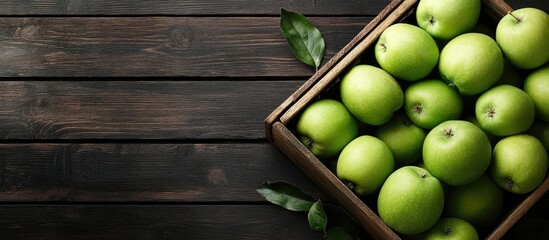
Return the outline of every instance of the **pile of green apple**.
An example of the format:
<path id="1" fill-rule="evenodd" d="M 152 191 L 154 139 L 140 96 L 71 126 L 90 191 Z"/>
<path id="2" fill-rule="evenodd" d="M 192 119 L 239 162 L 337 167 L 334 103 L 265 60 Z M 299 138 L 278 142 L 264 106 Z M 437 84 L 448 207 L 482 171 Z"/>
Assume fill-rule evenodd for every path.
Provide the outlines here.
<path id="1" fill-rule="evenodd" d="M 359 64 L 352 67 L 339 78 L 339 94 L 332 98 L 320 98 L 306 107 L 296 121 L 296 134 L 304 145 L 322 161 L 335 160 L 335 174 L 359 196 L 377 196 L 377 213 L 386 224 L 401 235 L 426 238 L 451 235 L 468 239 L 478 238 L 478 230 L 492 227 L 501 215 L 505 191 L 514 194 L 526 194 L 537 188 L 545 178 L 548 169 L 549 125 L 549 14 L 534 8 L 522 8 L 509 13 L 498 21 L 494 37 L 478 19 L 481 13 L 481 0 L 422 0 L 418 3 L 415 14 L 417 24 L 395 23 L 383 31 L 374 47 L 375 64 Z"/>

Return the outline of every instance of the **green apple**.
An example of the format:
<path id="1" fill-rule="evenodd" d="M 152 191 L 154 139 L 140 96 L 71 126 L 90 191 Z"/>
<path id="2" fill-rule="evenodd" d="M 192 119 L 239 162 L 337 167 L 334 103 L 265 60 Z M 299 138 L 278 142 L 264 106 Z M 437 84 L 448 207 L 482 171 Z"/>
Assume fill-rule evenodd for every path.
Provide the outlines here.
<path id="1" fill-rule="evenodd" d="M 420 80 L 429 74 L 437 64 L 439 56 L 439 50 L 437 45 L 433 38 L 424 30 L 414 25 L 403 23 L 398 23 L 390 26 L 383 31 L 375 46 L 375 57 L 380 66 L 386 71 L 397 78 L 410 81 Z"/>
<path id="2" fill-rule="evenodd" d="M 475 114 L 477 119 L 483 130 L 493 135 L 500 136 L 507 136 L 520 133 L 529 129 L 535 118 L 535 106 L 533 100 L 527 93 L 520 89 L 509 85 L 499 85 L 488 90 L 479 97 L 475 105 Z"/>
<path id="3" fill-rule="evenodd" d="M 406 166 L 398 169 L 389 176 L 383 185 L 378 196 L 378 201 L 377 203 L 379 216 L 388 226 L 397 232 L 404 235 L 414 235 L 425 231 L 434 225 L 438 220 L 442 213 L 444 205 L 444 192 L 441 182 L 430 174 L 426 169 L 414 166 Z"/>
<path id="4" fill-rule="evenodd" d="M 542 10 L 534 8 L 521 8 L 509 13 L 500 20 L 496 28 L 496 40 L 502 51 L 506 59 L 510 61 L 515 67 L 523 69 L 532 69 L 542 65 L 549 60 L 549 15 Z"/>
<path id="5" fill-rule="evenodd" d="M 369 195 L 378 190 L 386 179 L 394 171 L 394 159 L 390 148 L 381 140 L 372 136 L 365 135 L 357 138 L 352 141 L 344 148 L 339 156 L 336 169 L 338 177 L 343 181 L 349 183 L 348 186 L 358 195 Z"/>
<path id="6" fill-rule="evenodd" d="M 445 121 L 459 118 L 463 110 L 463 102 L 459 93 L 454 89 L 442 81 L 434 79 L 420 81 L 409 86 L 404 92 L 404 109 L 411 121 L 418 126 L 423 128 L 430 129 Z"/>
<path id="7" fill-rule="evenodd" d="M 544 121 L 549 122 L 549 64 L 529 74 L 524 82 L 524 91 L 531 97 L 534 102 L 537 117 Z"/>
<path id="8" fill-rule="evenodd" d="M 415 125 L 403 114 L 396 114 L 391 121 L 381 126 L 376 130 L 375 135 L 377 137 L 387 144 L 393 154 L 394 160 L 396 166 L 402 166 L 411 164 L 418 160 L 421 156 L 423 142 L 425 138 L 426 134 L 425 130 Z"/>
<path id="9" fill-rule="evenodd" d="M 493 153 L 493 159 L 490 171 L 495 182 L 502 188 L 512 193 L 519 194 L 527 193 L 533 190 L 541 184 L 545 177 L 549 163 L 547 152 L 540 141 L 535 137 L 525 134 L 520 134 L 507 137 L 499 141 L 494 148 Z"/>
<path id="10" fill-rule="evenodd" d="M 443 217 L 431 228 L 421 235 L 423 240 L 478 240 L 479 238 L 478 234 L 474 226 L 468 222 L 462 219 L 449 217 Z"/>
<path id="11" fill-rule="evenodd" d="M 348 72 L 343 77 L 340 86 L 340 93 L 342 101 L 349 111 L 358 119 L 364 123 L 377 126 L 388 122 L 391 118 L 394 112 L 403 106 L 403 92 L 397 81 L 387 72 L 380 68 L 369 65 L 356 65 Z"/>
<path id="12" fill-rule="evenodd" d="M 491 87 L 500 77 L 504 69 L 504 62 L 502 53 L 496 42 L 488 36 L 480 33 L 465 33 L 454 38 L 445 46 L 441 52 L 439 62 L 439 71 L 443 79 L 449 82 L 459 90 L 463 95 L 475 95 L 481 93 Z"/>
<path id="13" fill-rule="evenodd" d="M 473 182 L 469 184 L 461 186 L 451 186 L 446 190 L 445 201 L 445 215 L 448 216 L 462 219 L 481 229 L 487 229 L 497 220 L 501 213 L 503 205 L 503 191 L 492 179 L 489 174 L 485 174 Z"/>
<path id="14" fill-rule="evenodd" d="M 481 0 L 454 0 L 450 1 L 430 0 L 421 0 L 417 6 L 416 15 L 416 19 L 419 26 L 435 38 L 444 39 L 451 39 L 474 28 L 480 15 L 481 9 Z"/>
<path id="15" fill-rule="evenodd" d="M 330 99 L 324 99 L 314 102 L 306 107 L 298 119 L 296 128 L 297 134 L 301 142 L 316 156 L 321 159 L 325 159 L 336 156 L 348 143 L 358 136 L 358 124 L 351 114 L 340 101 Z"/>
<path id="16" fill-rule="evenodd" d="M 431 130 L 426 136 L 423 147 L 423 160 L 426 167 L 431 174 L 443 182 L 455 186 L 464 185 L 472 182 L 481 176 L 489 168 L 492 150 L 489 139 L 483 131 L 472 123 L 462 120 L 450 120 L 440 124 Z"/>

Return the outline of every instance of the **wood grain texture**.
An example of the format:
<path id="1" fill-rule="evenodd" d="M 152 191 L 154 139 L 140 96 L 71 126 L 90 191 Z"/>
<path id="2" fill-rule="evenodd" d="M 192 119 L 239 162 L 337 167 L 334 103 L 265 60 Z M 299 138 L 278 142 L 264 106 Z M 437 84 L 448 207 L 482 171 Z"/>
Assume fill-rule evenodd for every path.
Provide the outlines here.
<path id="1" fill-rule="evenodd" d="M 376 15 L 390 0 L 353 1 L 345 0 L 302 0 L 292 1 L 278 0 L 266 1 L 244 0 L 209 0 L 203 1 L 197 0 L 191 1 L 155 0 L 40 0 L 0 0 L 0 14 L 5 15 L 278 15 L 282 7 L 305 14 L 324 15 Z"/>
<path id="2" fill-rule="evenodd" d="M 324 65 L 330 70 L 321 78 L 315 78 L 316 75 L 309 79 L 301 88 L 306 90 L 305 94 L 300 91 L 293 94 L 285 103 L 290 102 L 288 107 L 283 105 L 273 112 L 266 121 L 267 134 L 270 140 L 295 162 L 313 181 L 317 183 L 336 200 L 340 203 L 359 221 L 366 231 L 370 232 L 376 239 L 398 239 L 396 233 L 388 227 L 359 199 L 351 192 L 314 156 L 300 143 L 286 127 L 294 124 L 290 121 L 307 105 L 322 94 L 324 90 L 335 85 L 342 71 L 356 63 L 356 58 L 363 56 L 365 49 L 370 46 L 387 26 L 397 22 L 413 8 L 416 1 L 411 0 L 404 2 L 379 24 L 380 28 L 373 30 L 364 40 L 350 42 L 354 52 L 348 55 L 336 65 Z M 530 207 L 536 201 L 545 193 L 544 186 L 537 190 L 543 191 L 529 195 L 532 199 L 516 207 L 520 211 L 513 210 L 509 218 L 495 231 L 499 234 L 488 239 L 499 239 Z M 485 0 L 485 4 L 497 4 L 497 11 L 493 11 L 498 18 L 505 14 L 510 7 L 502 1 L 492 0 Z M 369 23 L 376 24 L 377 17 Z M 341 53 L 348 54 L 344 48 Z M 367 27 L 362 31 L 368 31 Z M 412 19 L 414 15 L 410 15 Z"/>
<path id="3" fill-rule="evenodd" d="M 16 16 L 21 15 L 278 15 L 281 7 L 308 15 L 375 15 L 391 1 L 389 0 L 352 1 L 346 0 L 310 0 L 288 1 L 281 0 L 265 1 L 243 0 L 224 0 L 188 1 L 120 0 L 47 0 L 0 0 L 0 15 Z M 507 0 L 507 2 L 517 8 L 540 5 L 540 0 Z M 541 5 L 546 11 L 549 7 Z"/>
<path id="4" fill-rule="evenodd" d="M 246 144 L 228 144 L 0 144 L 0 202 L 266 202 L 254 189 L 266 181 L 286 181 L 299 187 L 315 197 L 321 192 L 286 157 L 271 145 L 266 143 Z"/>
<path id="5" fill-rule="evenodd" d="M 265 141 L 263 119 L 314 73 L 313 69 L 297 61 L 287 46 L 278 26 L 280 7 L 306 14 L 322 32 L 327 44 L 326 62 L 353 38 L 390 1 L 386 0 L 356 1 L 340 0 L 254 1 L 248 0 L 206 1 L 140 0 L 0 0 L 0 103 L 0 239 L 7 239 L 266 239 L 321 239 L 321 235 L 309 230 L 304 213 L 290 212 L 267 203 L 255 190 L 265 180 L 283 180 L 293 183 L 313 195 L 321 192 L 288 158 Z M 510 7 L 536 6 L 549 11 L 546 0 L 508 0 Z"/>
<path id="6" fill-rule="evenodd" d="M 19 18 L 0 18 L 0 77 L 18 77 L 22 76 L 41 77 L 155 77 L 163 76 L 178 77 L 253 77 L 257 79 L 264 77 L 309 77 L 314 73 L 314 69 L 298 61 L 290 50 L 279 29 L 279 17 L 232 17 L 228 18 L 210 17 L 128 17 Z M 313 17 L 309 19 L 322 31 L 326 46 L 325 62 L 354 37 L 372 18 L 366 17 Z"/>
<path id="7" fill-rule="evenodd" d="M 316 183 L 336 201 L 350 213 L 362 227 L 366 231 L 375 239 L 399 239 L 399 236 L 385 224 L 375 212 L 360 198 L 339 180 L 335 174 L 324 163 L 319 161 L 311 152 L 307 150 L 291 132 L 280 122 L 275 122 L 273 126 L 273 143 L 280 149 L 311 179 Z"/>
<path id="8" fill-rule="evenodd" d="M 44 80 L 42 81 L 0 81 L 0 88 L 8 91 L 0 91 L 0 139 L 223 139 L 265 139 L 262 121 L 269 113 L 298 87 L 304 81 L 132 81 L 64 81 Z"/>
<path id="9" fill-rule="evenodd" d="M 265 120 L 266 135 L 268 140 L 272 139 L 271 133 L 272 129 L 272 124 L 280 118 L 286 111 L 289 108 L 304 95 L 308 93 L 314 87 L 316 83 L 324 78 L 328 75 L 334 74 L 332 70 L 333 67 L 338 65 L 343 60 L 347 61 L 347 57 L 354 48 L 357 42 L 361 41 L 384 19 L 390 15 L 401 2 L 401 0 L 394 0 L 386 7 L 374 18 L 338 52 L 311 77 L 302 85 L 289 97 L 272 112 Z"/>
<path id="10" fill-rule="evenodd" d="M 0 210 L 0 234 L 3 239 L 12 239 L 25 240 L 29 239 L 52 240 L 77 239 L 82 240 L 103 240 L 107 239 L 120 240 L 158 240 L 181 239 L 223 239 L 229 240 L 236 239 L 321 239 L 322 235 L 310 230 L 308 226 L 306 213 L 291 212 L 274 205 L 125 205 L 106 205 L 101 206 L 93 205 L 1 205 Z"/>
<path id="11" fill-rule="evenodd" d="M 328 89 L 329 87 L 334 85 L 339 78 L 363 57 L 368 49 L 372 49 L 375 45 L 379 37 L 387 27 L 401 20 L 406 16 L 414 16 L 408 15 L 418 2 L 417 0 L 411 0 L 409 1 L 395 1 L 394 5 L 390 5 L 387 9 L 389 14 L 377 17 L 368 24 L 360 33 L 365 38 L 356 38 L 348 45 L 349 49 L 345 48 L 342 52 L 348 51 L 340 61 L 330 67 L 330 69 L 326 69 L 326 74 L 320 78 L 316 79 L 312 78 L 308 80 L 312 86 L 308 91 L 302 94 L 300 98 L 295 101 L 280 118 L 281 122 L 288 125 L 292 119 L 298 116 L 300 111 L 306 106 L 319 97 L 321 93 Z M 360 63 L 365 64 L 369 60 L 375 61 L 375 56 L 369 59 L 362 59 Z"/>

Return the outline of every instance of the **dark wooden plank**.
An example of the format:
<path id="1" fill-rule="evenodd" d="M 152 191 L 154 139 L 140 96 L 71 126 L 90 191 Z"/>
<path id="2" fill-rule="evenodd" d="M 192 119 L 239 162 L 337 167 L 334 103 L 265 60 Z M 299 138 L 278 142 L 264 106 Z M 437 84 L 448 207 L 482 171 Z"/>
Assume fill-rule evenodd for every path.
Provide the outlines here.
<path id="1" fill-rule="evenodd" d="M 197 1 L 175 1 L 99 0 L 82 1 L 78 0 L 67 1 L 63 0 L 51 0 L 47 1 L 39 0 L 0 0 L 0 15 L 16 16 L 21 15 L 156 15 L 271 15 L 278 14 L 281 7 L 309 15 L 375 15 L 388 4 L 390 0 L 353 1 L 344 0 L 287 1 L 281 0 L 265 1 L 243 0 L 219 0 Z M 537 6 L 543 9 L 547 9 L 547 5 L 540 4 L 541 0 L 507 0 L 505 1 L 515 8 Z"/>
<path id="2" fill-rule="evenodd" d="M 210 17 L 126 17 L 20 18 L 0 18 L 0 76 L 5 77 L 29 76 L 38 77 L 109 77 L 122 76 L 133 77 L 183 76 L 190 77 L 309 77 L 314 73 L 314 69 L 296 60 L 279 29 L 279 17 L 234 17 L 230 18 Z M 310 20 L 321 30 L 327 44 L 326 61 L 353 38 L 371 19 L 367 17 L 314 17 Z"/>
<path id="3" fill-rule="evenodd" d="M 343 0 L 321 0 L 307 1 L 303 0 L 295 1 L 276 0 L 268 1 L 242 0 L 223 0 L 189 1 L 119 0 L 50 0 L 46 1 L 42 0 L 0 0 L 0 14 L 5 15 L 107 15 L 150 15 L 154 14 L 167 15 L 278 15 L 282 7 L 305 14 L 326 15 L 376 15 L 390 0 L 353 1 Z"/>
<path id="4" fill-rule="evenodd" d="M 543 0 L 505 0 L 513 9 L 517 9 L 527 7 L 533 7 L 541 9 L 548 13 L 549 13 L 549 1 Z"/>
<path id="5" fill-rule="evenodd" d="M 231 144 L 224 144 L 0 144 L 0 202 L 266 202 L 254 189 L 266 181 L 288 181 L 312 195 L 317 196 L 320 192 L 298 168 L 273 146 L 267 143 Z"/>
<path id="6" fill-rule="evenodd" d="M 107 239 L 120 240 L 126 239 L 131 240 L 206 239 L 283 239 L 321 239 L 322 235 L 309 229 L 306 214 L 302 212 L 291 212 L 276 206 L 268 205 L 254 205 L 250 206 L 240 205 L 153 205 L 134 206 L 130 205 L 82 205 L 78 206 L 70 205 L 1 205 L 0 210 L 0 234 L 3 239 L 16 239 L 20 240 L 31 239 L 50 240 L 68 239 L 91 240 Z"/>
<path id="7" fill-rule="evenodd" d="M 301 85 L 304 81 L 132 81 L 45 81 L 0 81 L 0 99 L 0 139 L 180 139 L 265 139 L 263 120 L 271 111 Z"/>
<path id="8" fill-rule="evenodd" d="M 51 0 L 47 1 L 39 0 L 0 0 L 0 15 L 105 15 L 230 15 L 277 15 L 282 7 L 308 15 L 375 15 L 385 7 L 391 0 L 384 0 L 354 1 L 342 0 L 289 1 L 279 0 L 265 1 L 243 0 L 174 1 L 102 0 L 91 0 L 87 1 L 77 0 L 68 1 L 64 0 Z M 549 7 L 540 5 L 541 0 L 506 0 L 509 4 L 515 8 L 530 6 L 545 7 L 546 12 Z"/>

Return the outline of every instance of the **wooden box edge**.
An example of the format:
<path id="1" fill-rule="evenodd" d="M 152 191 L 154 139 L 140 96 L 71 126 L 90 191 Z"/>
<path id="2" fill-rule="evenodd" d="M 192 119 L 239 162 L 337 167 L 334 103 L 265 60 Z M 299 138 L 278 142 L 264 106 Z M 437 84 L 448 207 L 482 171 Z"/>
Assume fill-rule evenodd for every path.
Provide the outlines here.
<path id="1" fill-rule="evenodd" d="M 324 77 L 329 70 L 335 65 L 342 60 L 345 59 L 349 52 L 360 42 L 386 18 L 401 4 L 406 1 L 411 1 L 409 0 L 393 0 L 371 21 L 344 47 L 339 51 L 310 78 L 292 94 L 280 105 L 268 115 L 264 121 L 266 138 L 270 141 L 272 141 L 272 126 L 276 121 L 280 121 L 280 117 L 306 93 L 323 77 Z M 411 0 L 414 1 L 418 0 Z"/>
<path id="2" fill-rule="evenodd" d="M 347 210 L 350 215 L 361 225 L 364 230 L 377 239 L 400 239 L 398 235 L 393 231 L 380 219 L 378 215 L 374 212 L 357 196 L 346 186 L 320 161 L 309 151 L 306 149 L 286 126 L 280 122 L 273 123 L 273 143 L 282 151 L 314 182 L 324 191 L 328 192 L 331 197 Z"/>
<path id="3" fill-rule="evenodd" d="M 394 0 L 358 33 L 352 40 L 318 71 L 270 114 L 264 121 L 267 139 L 283 152 L 314 182 L 343 206 L 362 226 L 367 232 L 377 239 L 401 239 L 398 235 L 392 230 L 364 203 L 351 191 L 324 165 L 302 145 L 286 126 L 289 120 L 317 95 L 324 87 L 317 88 L 315 93 L 309 93 L 335 66 L 345 60 L 353 49 L 381 24 L 403 4 L 414 4 L 420 0 Z M 540 186 L 530 193 L 527 197 L 511 210 L 489 234 L 486 238 L 490 240 L 501 239 L 522 216 L 549 190 L 549 174 Z M 513 10 L 504 0 L 482 0 L 484 11 L 490 17 L 496 21 L 509 12 Z M 294 107 L 298 101 L 302 101 L 299 107 Z M 312 95 L 307 97 L 303 97 L 308 93 Z"/>

